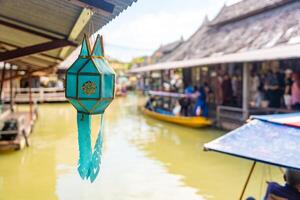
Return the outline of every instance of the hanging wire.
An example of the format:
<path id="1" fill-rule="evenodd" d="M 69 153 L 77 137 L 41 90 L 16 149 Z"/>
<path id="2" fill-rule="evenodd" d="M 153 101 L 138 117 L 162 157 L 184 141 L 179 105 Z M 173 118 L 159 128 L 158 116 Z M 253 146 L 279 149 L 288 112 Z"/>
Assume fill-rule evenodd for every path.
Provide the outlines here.
<path id="1" fill-rule="evenodd" d="M 93 15 L 92 14 L 91 20 L 92 34 L 91 32 L 92 36 L 92 39 L 93 45 L 96 41 L 95 29 L 94 24 Z"/>

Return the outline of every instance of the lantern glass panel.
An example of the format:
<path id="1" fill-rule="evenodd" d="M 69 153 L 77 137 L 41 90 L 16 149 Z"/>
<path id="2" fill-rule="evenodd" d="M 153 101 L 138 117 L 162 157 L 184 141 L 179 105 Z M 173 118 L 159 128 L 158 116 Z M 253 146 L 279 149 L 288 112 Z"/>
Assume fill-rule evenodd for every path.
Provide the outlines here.
<path id="1" fill-rule="evenodd" d="M 94 113 L 99 113 L 99 114 L 103 113 L 106 108 L 108 107 L 112 100 L 103 100 L 105 101 L 101 101 L 98 105 L 97 108 L 92 112 Z"/>
<path id="2" fill-rule="evenodd" d="M 67 97 L 76 98 L 76 88 L 73 86 L 76 85 L 76 75 L 74 74 L 75 75 L 71 74 L 67 74 L 66 79 L 67 79 L 66 82 L 67 83 L 66 86 L 66 95 Z"/>
<path id="3" fill-rule="evenodd" d="M 71 72 L 72 73 L 77 73 L 83 65 L 85 65 L 89 59 L 81 58 L 79 59 L 77 59 L 68 70 L 67 73 Z"/>
<path id="4" fill-rule="evenodd" d="M 97 105 L 98 100 L 80 100 L 81 104 L 85 109 L 85 110 L 89 112 L 89 113 L 92 112 L 95 107 L 96 103 Z"/>
<path id="5" fill-rule="evenodd" d="M 95 63 L 97 67 L 100 72 L 100 73 L 105 74 L 110 74 L 112 73 L 107 65 L 107 63 L 102 59 L 94 59 L 94 63 Z"/>
<path id="6" fill-rule="evenodd" d="M 114 94 L 113 95 L 114 91 L 114 75 L 110 74 L 111 75 L 104 74 L 103 76 L 103 80 L 105 84 L 105 85 L 101 86 L 103 87 L 102 90 L 102 97 L 105 98 L 113 98 Z"/>
<path id="7" fill-rule="evenodd" d="M 69 99 L 69 102 L 80 112 L 86 112 L 86 110 L 82 107 L 78 101 L 78 100 L 73 99 Z"/>
<path id="8" fill-rule="evenodd" d="M 99 74 L 99 72 L 95 65 L 94 64 L 92 60 L 90 60 L 80 71 L 80 73 L 92 73 Z"/>

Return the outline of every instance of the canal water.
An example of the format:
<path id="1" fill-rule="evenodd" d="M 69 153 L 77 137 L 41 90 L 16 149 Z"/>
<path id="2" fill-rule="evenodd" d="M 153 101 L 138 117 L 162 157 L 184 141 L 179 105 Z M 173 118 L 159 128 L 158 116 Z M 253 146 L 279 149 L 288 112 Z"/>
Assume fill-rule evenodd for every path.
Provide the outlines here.
<path id="1" fill-rule="evenodd" d="M 205 199 L 228 200 L 238 199 L 251 166 L 250 161 L 240 159 L 216 153 L 203 151 L 203 144 L 221 136 L 225 132 L 211 128 L 203 129 L 191 129 L 158 121 L 144 116 L 140 113 L 138 107 L 143 99 L 131 94 L 126 97 L 117 98 L 107 111 L 105 115 L 105 138 L 103 150 L 102 167 L 99 177 L 93 184 L 81 180 L 76 171 L 78 153 L 76 125 L 76 111 L 68 104 L 44 104 L 39 106 L 39 118 L 30 137 L 31 147 L 21 151 L 0 153 L 0 200 L 128 200 L 201 200 Z M 267 181 L 282 181 L 282 174 L 278 168 L 259 164 L 255 170 L 246 193 L 259 199 L 263 195 Z M 93 122 L 94 138 L 99 125 L 99 118 L 95 117 Z"/>

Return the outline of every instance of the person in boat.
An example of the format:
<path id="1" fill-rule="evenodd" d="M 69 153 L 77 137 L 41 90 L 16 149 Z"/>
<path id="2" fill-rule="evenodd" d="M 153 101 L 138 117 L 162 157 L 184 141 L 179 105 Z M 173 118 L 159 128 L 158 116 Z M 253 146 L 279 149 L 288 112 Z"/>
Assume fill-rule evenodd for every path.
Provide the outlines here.
<path id="1" fill-rule="evenodd" d="M 297 170 L 287 169 L 284 174 L 284 179 L 286 183 L 284 186 L 277 184 L 279 183 L 272 182 L 268 183 L 268 186 L 264 200 L 300 200 L 300 171 Z"/>
<path id="2" fill-rule="evenodd" d="M 181 106 L 179 102 L 180 101 L 176 101 L 176 103 L 173 109 L 172 110 L 172 114 L 176 116 L 180 116 Z"/>
<path id="3" fill-rule="evenodd" d="M 184 116 L 188 116 L 190 115 L 189 110 L 191 103 L 191 99 L 188 97 L 184 97 L 179 100 L 179 103 L 181 107 L 181 114 Z M 184 89 L 184 93 L 189 96 L 190 95 L 192 95 L 194 91 L 194 89 L 192 85 L 190 85 Z"/>
<path id="4" fill-rule="evenodd" d="M 154 97 L 150 97 L 146 103 L 145 108 L 151 111 L 154 111 L 155 109 L 155 98 Z"/>
<path id="5" fill-rule="evenodd" d="M 195 111 L 194 109 L 195 116 L 199 116 L 208 117 L 208 110 L 207 99 L 209 91 L 209 88 L 207 83 L 204 83 L 204 85 L 200 87 L 199 91 L 198 89 L 198 96 L 195 107 Z"/>

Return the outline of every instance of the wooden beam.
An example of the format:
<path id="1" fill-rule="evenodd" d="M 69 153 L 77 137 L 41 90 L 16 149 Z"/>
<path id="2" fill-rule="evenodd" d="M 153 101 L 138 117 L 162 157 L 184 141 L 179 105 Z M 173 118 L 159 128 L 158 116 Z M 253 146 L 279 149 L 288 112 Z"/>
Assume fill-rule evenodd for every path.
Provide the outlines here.
<path id="1" fill-rule="evenodd" d="M 13 93 L 13 79 L 11 78 L 13 75 L 13 65 L 10 65 L 10 79 L 11 77 L 10 81 L 10 85 L 9 83 L 10 87 L 10 108 L 11 112 L 14 112 L 14 107 L 13 109 L 14 104 Z"/>
<path id="2" fill-rule="evenodd" d="M 4 61 L 4 63 L 3 67 L 4 65 L 1 75 L 0 90 L 0 104 L 2 104 L 2 95 L 3 87 L 5 79 L 6 68 L 6 64 Z"/>
<path id="3" fill-rule="evenodd" d="M 32 121 L 33 117 L 33 113 L 32 104 L 33 104 L 32 99 L 32 71 L 31 73 L 30 69 L 28 69 L 29 73 L 28 73 L 29 89 L 29 108 L 30 112 L 29 110 L 30 114 L 29 112 L 30 121 Z"/>
<path id="4" fill-rule="evenodd" d="M 106 1 L 102 0 L 72 0 L 70 1 L 84 8 L 89 8 L 93 9 L 93 11 L 97 12 L 106 16 L 110 15 L 114 11 L 115 5 Z"/>
<path id="5" fill-rule="evenodd" d="M 14 50 L 6 52 L 0 53 L 0 62 L 3 61 L 7 61 L 23 57 L 51 50 L 67 46 L 76 46 L 78 45 L 70 41 L 62 39 L 57 39 L 59 40 L 55 40 L 48 42 L 27 47 L 21 48 Z"/>
<path id="6" fill-rule="evenodd" d="M 32 63 L 29 63 L 25 61 L 21 60 L 15 60 L 8 63 L 18 66 L 18 69 L 19 67 L 21 71 L 23 71 L 27 69 L 29 65 L 30 66 L 36 68 L 40 68 L 44 66 L 42 66 L 36 65 Z M 21 69 L 22 68 L 24 69 Z"/>
<path id="7" fill-rule="evenodd" d="M 2 19 L 0 19 L 0 25 L 3 25 L 17 30 L 25 32 L 38 36 L 53 40 L 60 39 L 57 37 L 55 37 L 51 35 L 38 31 L 28 28 L 24 26 L 18 25 L 15 23 L 9 22 Z"/>
<path id="8" fill-rule="evenodd" d="M 38 55 L 42 57 L 45 57 L 55 60 L 63 61 L 63 59 L 59 57 L 49 55 L 44 53 L 39 53 L 41 54 L 35 55 L 33 56 L 38 56 Z M 15 48 L 19 49 L 17 48 L 23 48 L 20 46 L 12 44 L 2 41 L 0 41 L 0 44 L 2 44 L 6 46 Z M 4 49 L 8 50 L 7 48 L 3 47 Z"/>
<path id="9" fill-rule="evenodd" d="M 75 41 L 84 28 L 88 23 L 90 21 L 93 14 L 93 12 L 89 9 L 85 8 L 83 9 L 82 9 L 81 13 L 78 18 L 73 27 L 70 33 L 69 32 L 68 40 Z M 61 57 L 65 57 L 70 48 L 71 47 L 66 47 L 62 49 L 59 55 Z"/>
<path id="10" fill-rule="evenodd" d="M 9 81 L 7 80 L 14 79 L 24 77 L 28 77 L 28 73 L 29 73 L 28 71 L 27 73 L 22 75 L 18 74 L 17 74 L 13 76 L 8 78 L 4 78 L 4 81 Z M 31 70 L 30 73 L 32 73 L 40 71 L 45 71 L 53 69 L 53 68 L 57 66 L 55 65 L 47 67 L 43 68 L 40 68 L 35 70 Z"/>

